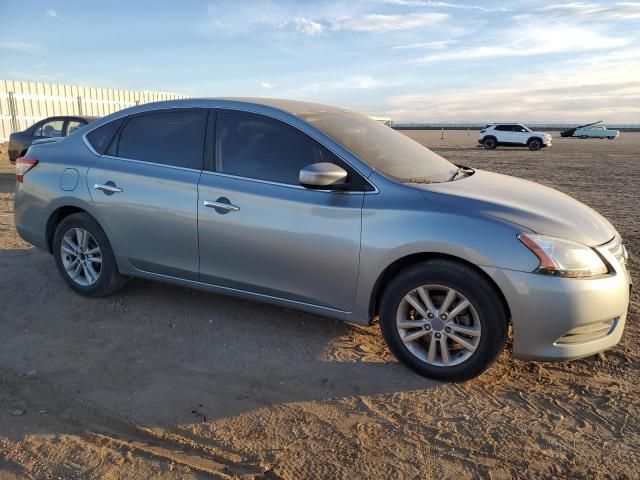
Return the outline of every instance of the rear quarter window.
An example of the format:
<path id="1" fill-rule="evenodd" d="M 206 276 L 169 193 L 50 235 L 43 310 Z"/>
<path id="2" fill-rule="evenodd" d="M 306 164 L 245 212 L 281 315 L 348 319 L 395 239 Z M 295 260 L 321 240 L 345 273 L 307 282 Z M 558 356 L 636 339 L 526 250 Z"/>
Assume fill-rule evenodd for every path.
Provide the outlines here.
<path id="1" fill-rule="evenodd" d="M 116 120 L 105 124 L 93 130 L 86 134 L 86 138 L 95 151 L 101 155 L 105 153 L 115 134 L 122 123 L 124 119 L 118 119 Z"/>

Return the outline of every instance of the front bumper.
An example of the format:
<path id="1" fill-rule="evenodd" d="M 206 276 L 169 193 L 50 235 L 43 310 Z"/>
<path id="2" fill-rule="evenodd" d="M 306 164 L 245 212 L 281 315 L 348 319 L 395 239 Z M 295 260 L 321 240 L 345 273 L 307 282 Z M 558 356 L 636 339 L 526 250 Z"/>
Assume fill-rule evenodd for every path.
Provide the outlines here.
<path id="1" fill-rule="evenodd" d="M 626 321 L 630 294 L 630 276 L 614 257 L 609 254 L 607 260 L 615 270 L 612 274 L 592 279 L 572 279 L 487 267 L 483 268 L 495 281 L 504 294 L 510 310 L 513 327 L 513 353 L 516 358 L 533 360 L 557 361 L 578 359 L 612 348 L 620 341 Z"/>

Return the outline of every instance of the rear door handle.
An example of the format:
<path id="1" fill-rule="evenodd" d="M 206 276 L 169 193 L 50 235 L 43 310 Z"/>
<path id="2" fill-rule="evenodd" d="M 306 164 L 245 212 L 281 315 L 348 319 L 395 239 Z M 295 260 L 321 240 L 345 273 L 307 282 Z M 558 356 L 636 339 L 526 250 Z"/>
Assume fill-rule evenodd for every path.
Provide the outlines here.
<path id="1" fill-rule="evenodd" d="M 230 203 L 228 199 L 224 197 L 220 197 L 215 201 L 210 201 L 206 200 L 202 202 L 204 206 L 210 208 L 214 208 L 218 213 L 225 214 L 231 211 L 235 212 L 240 210 L 240 207 L 237 206 Z"/>
<path id="2" fill-rule="evenodd" d="M 102 191 L 106 194 L 108 195 L 112 195 L 114 193 L 118 193 L 123 192 L 123 189 L 116 186 L 114 182 L 110 181 L 109 181 L 104 184 L 100 184 L 96 183 L 94 186 L 94 189 Z"/>

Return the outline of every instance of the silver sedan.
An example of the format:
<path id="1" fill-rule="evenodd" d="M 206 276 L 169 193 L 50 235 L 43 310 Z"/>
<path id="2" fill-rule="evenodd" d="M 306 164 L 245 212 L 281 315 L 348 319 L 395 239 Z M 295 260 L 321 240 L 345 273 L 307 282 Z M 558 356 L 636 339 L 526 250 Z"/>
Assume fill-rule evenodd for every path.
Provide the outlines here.
<path id="1" fill-rule="evenodd" d="M 190 99 L 137 106 L 105 117 L 67 137 L 33 145 L 16 166 L 15 224 L 23 239 L 52 253 L 64 281 L 77 293 L 91 297 L 107 295 L 122 287 L 129 277 L 140 277 L 258 300 L 366 325 L 378 319 L 387 345 L 402 362 L 422 376 L 455 381 L 476 377 L 491 365 L 505 346 L 509 324 L 513 330 L 513 354 L 520 359 L 571 360 L 613 347 L 621 339 L 629 302 L 630 278 L 626 270 L 626 251 L 615 228 L 595 211 L 564 194 L 528 181 L 452 164 L 409 138 L 358 113 L 312 103 L 258 99 Z"/>

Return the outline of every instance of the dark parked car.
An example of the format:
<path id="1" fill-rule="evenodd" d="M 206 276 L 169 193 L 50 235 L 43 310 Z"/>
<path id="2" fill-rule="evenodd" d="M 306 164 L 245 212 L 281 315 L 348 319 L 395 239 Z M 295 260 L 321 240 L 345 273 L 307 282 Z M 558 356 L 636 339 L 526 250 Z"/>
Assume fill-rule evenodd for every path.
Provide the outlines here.
<path id="1" fill-rule="evenodd" d="M 45 118 L 23 131 L 14 133 L 10 135 L 8 151 L 9 159 L 11 163 L 15 163 L 16 159 L 24 155 L 31 144 L 37 140 L 49 138 L 64 137 L 72 133 L 76 130 L 94 121 L 101 117 L 83 116 L 57 116 Z"/>

